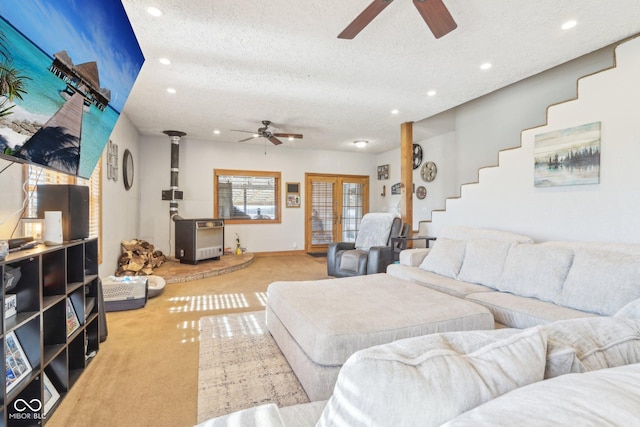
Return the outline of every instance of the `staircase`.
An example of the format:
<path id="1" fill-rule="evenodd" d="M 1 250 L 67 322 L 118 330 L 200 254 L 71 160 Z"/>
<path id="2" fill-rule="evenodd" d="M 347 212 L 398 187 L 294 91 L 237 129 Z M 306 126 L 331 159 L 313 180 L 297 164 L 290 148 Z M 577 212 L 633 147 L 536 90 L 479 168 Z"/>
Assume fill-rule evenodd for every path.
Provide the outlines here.
<path id="1" fill-rule="evenodd" d="M 460 197 L 447 198 L 444 210 L 432 212 L 432 221 L 421 223 L 427 230 L 420 230 L 419 234 L 437 235 L 441 228 L 448 225 L 464 225 L 499 229 L 526 234 L 537 240 L 555 240 L 610 241 L 640 243 L 640 221 L 636 219 L 640 208 L 640 175 L 638 166 L 640 159 L 640 37 L 634 37 L 616 46 L 614 67 L 580 78 L 578 82 L 578 98 L 548 106 L 546 124 L 522 131 L 520 147 L 500 151 L 497 166 L 479 169 L 478 182 L 461 185 Z M 600 184 L 539 188 L 534 188 L 534 144 L 536 135 L 595 122 L 601 122 Z"/>

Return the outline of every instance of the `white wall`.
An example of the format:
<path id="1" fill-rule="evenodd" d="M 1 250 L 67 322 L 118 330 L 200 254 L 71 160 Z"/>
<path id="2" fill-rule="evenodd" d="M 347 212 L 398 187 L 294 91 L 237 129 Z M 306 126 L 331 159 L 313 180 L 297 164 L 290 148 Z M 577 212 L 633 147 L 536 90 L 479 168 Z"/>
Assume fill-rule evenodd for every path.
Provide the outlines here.
<path id="1" fill-rule="evenodd" d="M 640 223 L 637 219 L 640 208 L 640 180 L 638 176 L 637 160 L 640 156 L 640 123 L 637 106 L 640 95 L 638 80 L 640 73 L 640 38 L 636 38 L 618 47 L 616 51 L 617 67 L 582 79 L 579 84 L 579 99 L 550 107 L 548 117 L 548 124 L 522 133 L 522 148 L 501 152 L 500 167 L 482 169 L 479 184 L 463 186 L 461 199 L 448 200 L 446 212 L 434 214 L 430 232 L 436 235 L 443 226 L 457 224 L 494 228 L 524 233 L 538 240 L 554 240 L 558 239 L 588 241 L 640 242 Z M 535 135 L 555 130 L 568 128 L 597 121 L 601 122 L 601 152 L 600 183 L 595 185 L 543 188 L 533 188 L 533 152 Z"/>
<path id="2" fill-rule="evenodd" d="M 520 146 L 520 135 L 523 130 L 544 124 L 546 119 L 546 110 L 550 105 L 577 97 L 577 80 L 581 77 L 611 67 L 613 63 L 613 47 L 609 46 L 494 92 L 448 111 L 415 123 L 414 135 L 428 134 L 427 138 L 415 140 L 423 147 L 424 161 L 434 161 L 438 167 L 438 176 L 432 183 L 423 183 L 417 170 L 414 174 L 414 184 L 426 186 L 428 194 L 425 200 L 414 199 L 414 230 L 419 220 L 431 220 L 431 210 L 444 208 L 445 198 L 460 196 L 460 185 L 477 181 L 479 168 L 497 165 L 499 150 Z"/>
<path id="3" fill-rule="evenodd" d="M 103 261 L 100 267 L 100 276 L 108 276 L 115 272 L 120 251 L 120 241 L 126 239 L 130 239 L 138 235 L 138 214 L 140 179 L 140 158 L 138 154 L 139 136 L 138 132 L 125 115 L 121 114 L 119 119 L 110 138 L 118 147 L 118 181 L 108 180 L 106 169 L 106 155 L 102 159 L 102 185 L 103 189 L 102 200 L 102 249 Z M 23 200 L 22 187 L 23 181 L 22 164 L 14 164 L 0 175 L 0 222 L 0 238 L 5 239 L 22 236 L 20 226 L 12 237 L 11 232 L 21 216 L 21 208 Z M 124 152 L 128 148 L 133 154 L 135 174 L 133 186 L 128 192 L 124 188 L 122 177 L 122 160 Z M 10 163 L 0 159 L 0 170 Z"/>
<path id="4" fill-rule="evenodd" d="M 137 130 L 125 115 L 121 114 L 110 138 L 113 143 L 118 145 L 118 181 L 107 180 L 106 155 L 102 157 L 102 261 L 99 274 L 103 277 L 114 274 L 117 267 L 117 261 L 121 253 L 120 244 L 122 240 L 129 240 L 138 236 L 141 171 L 141 157 L 139 151 L 139 135 Z M 131 151 L 134 163 L 134 178 L 132 188 L 127 191 L 124 186 L 122 175 L 123 156 L 126 148 Z"/>
<path id="5" fill-rule="evenodd" d="M 376 179 L 375 155 L 363 153 L 341 153 L 280 147 L 269 144 L 265 148 L 263 144 L 221 143 L 191 139 L 188 135 L 180 140 L 179 187 L 184 193 L 184 200 L 179 202 L 179 214 L 184 218 L 210 218 L 213 214 L 213 172 L 215 168 L 246 170 L 280 171 L 283 185 L 287 182 L 301 182 L 301 204 L 305 204 L 304 180 L 306 172 L 333 174 L 369 175 L 371 185 Z M 140 237 L 152 243 L 166 254 L 174 254 L 173 228 L 169 213 L 169 201 L 161 201 L 161 192 L 170 188 L 170 139 L 166 136 L 142 136 L 139 155 L 143 158 L 140 194 Z M 225 247 L 235 247 L 235 234 L 239 235 L 242 246 L 253 252 L 287 251 L 304 249 L 304 208 L 286 208 L 282 203 L 282 222 L 278 224 L 230 224 L 225 226 Z"/>

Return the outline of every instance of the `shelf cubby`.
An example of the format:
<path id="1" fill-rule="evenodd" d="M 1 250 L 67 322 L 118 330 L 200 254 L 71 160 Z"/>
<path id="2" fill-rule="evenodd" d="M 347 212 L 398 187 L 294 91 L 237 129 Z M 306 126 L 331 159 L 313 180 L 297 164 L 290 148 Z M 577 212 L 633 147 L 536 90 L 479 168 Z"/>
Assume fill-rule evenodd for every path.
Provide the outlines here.
<path id="1" fill-rule="evenodd" d="M 11 426 L 39 426 L 44 425 L 84 370 L 88 362 L 98 353 L 100 341 L 100 309 L 98 305 L 98 245 L 97 238 L 50 247 L 40 246 L 34 249 L 11 253 L 4 261 L 0 261 L 0 274 L 3 279 L 0 299 L 4 307 L 0 316 L 0 343 L 6 352 L 7 334 L 15 334 L 32 369 L 29 373 L 19 378 L 8 392 L 6 382 L 0 390 L 0 427 Z M 31 410 L 31 408 L 16 410 L 15 404 L 21 405 L 25 402 L 44 402 L 44 373 L 61 397 L 51 408 L 45 417 L 42 409 Z M 79 324 L 77 329 L 67 336 L 67 301 L 73 305 Z M 6 317 L 4 303 L 8 294 L 16 295 L 16 314 Z M 5 272 L 11 272 L 14 278 L 12 289 L 8 290 Z M 6 378 L 6 362 L 3 368 Z"/>
<path id="2" fill-rule="evenodd" d="M 66 301 L 64 297 L 59 299 L 59 302 L 43 311 L 43 334 L 44 356 L 44 364 L 46 365 L 64 349 L 66 345 Z"/>

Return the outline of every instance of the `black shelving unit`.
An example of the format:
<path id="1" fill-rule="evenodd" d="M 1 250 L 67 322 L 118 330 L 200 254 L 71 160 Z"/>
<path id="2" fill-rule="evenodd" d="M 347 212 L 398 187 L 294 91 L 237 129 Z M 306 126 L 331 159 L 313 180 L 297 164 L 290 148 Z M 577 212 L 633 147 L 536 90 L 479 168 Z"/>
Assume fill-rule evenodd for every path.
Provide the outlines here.
<path id="1" fill-rule="evenodd" d="M 22 377 L 7 391 L 7 381 L 3 384 L 0 396 L 0 427 L 44 425 L 54 411 L 99 350 L 99 306 L 97 302 L 98 290 L 98 253 L 97 238 L 52 247 L 40 246 L 33 249 L 10 254 L 0 265 L 0 271 L 3 285 L 0 294 L 2 301 L 2 312 L 0 318 L 0 339 L 6 355 L 8 334 L 15 334 L 33 370 Z M 61 396 L 45 416 L 44 409 L 45 398 L 43 374 L 45 374 Z M 67 334 L 67 302 L 72 304 L 81 326 Z M 4 302 L 8 294 L 16 294 L 16 314 L 6 318 Z M 15 272 L 19 269 L 20 277 L 14 289 L 7 290 L 5 272 Z M 6 362 L 2 369 L 7 375 Z"/>

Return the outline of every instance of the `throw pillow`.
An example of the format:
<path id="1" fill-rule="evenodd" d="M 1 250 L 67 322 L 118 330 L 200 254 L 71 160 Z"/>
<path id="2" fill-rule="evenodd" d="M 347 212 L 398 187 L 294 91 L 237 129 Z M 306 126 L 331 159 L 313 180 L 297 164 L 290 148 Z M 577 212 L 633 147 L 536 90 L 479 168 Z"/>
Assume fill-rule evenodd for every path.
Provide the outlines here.
<path id="1" fill-rule="evenodd" d="M 424 350 L 424 343 L 436 344 L 431 336 L 411 338 L 359 351 L 350 357 L 340 371 L 334 391 L 318 423 L 319 426 L 437 426 L 458 415 L 509 391 L 543 379 L 546 349 L 546 335 L 537 327 L 517 333 L 468 353 L 460 353 L 454 350 L 459 345 L 448 345 L 448 338 L 445 333 L 439 337 L 442 342 Z M 475 337 L 473 332 L 458 332 L 464 337 Z"/>
<path id="2" fill-rule="evenodd" d="M 481 284 L 495 289 L 502 274 L 505 262 L 509 249 L 514 243 L 506 241 L 492 240 L 480 239 L 482 240 L 471 240 L 467 241 L 464 260 L 457 279 L 468 282 Z"/>
<path id="3" fill-rule="evenodd" d="M 640 297 L 640 256 L 607 251 L 582 249 L 576 250 L 573 262 L 563 287 L 561 304 L 568 307 L 609 316 L 613 315 L 624 306 L 630 302 Z"/>
<path id="4" fill-rule="evenodd" d="M 466 242 L 461 240 L 455 240 L 443 238 L 438 238 L 419 267 L 421 269 L 452 278 L 456 278 L 460 270 L 465 254 Z"/>
<path id="5" fill-rule="evenodd" d="M 515 294 L 520 296 L 531 297 L 546 301 L 556 302 L 560 300 L 563 284 L 566 278 L 573 259 L 573 251 L 564 248 L 548 247 L 538 244 L 516 244 L 510 248 L 506 259 L 503 273 L 499 279 L 497 289 Z"/>
<path id="6" fill-rule="evenodd" d="M 635 320 L 615 317 L 591 317 L 552 322 L 542 326 L 548 337 L 548 360 L 545 378 L 549 378 L 569 373 L 578 373 L 636 363 L 640 363 L 640 323 Z"/>

